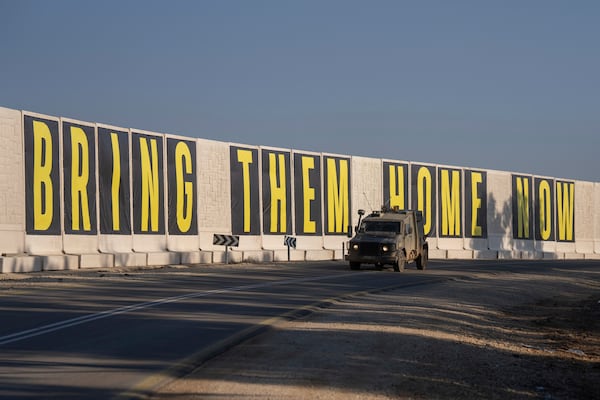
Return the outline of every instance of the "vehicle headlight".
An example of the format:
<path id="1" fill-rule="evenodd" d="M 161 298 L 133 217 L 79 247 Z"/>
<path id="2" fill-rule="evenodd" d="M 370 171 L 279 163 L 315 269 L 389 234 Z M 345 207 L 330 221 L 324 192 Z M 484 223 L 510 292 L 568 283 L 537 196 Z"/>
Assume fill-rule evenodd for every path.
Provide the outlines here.
<path id="1" fill-rule="evenodd" d="M 395 245 L 393 244 L 384 244 L 383 246 L 382 244 L 381 250 L 384 252 L 389 252 L 394 250 L 395 249 Z"/>
<path id="2" fill-rule="evenodd" d="M 352 247 L 353 250 L 357 250 L 359 249 L 359 245 L 357 244 L 353 244 Z"/>

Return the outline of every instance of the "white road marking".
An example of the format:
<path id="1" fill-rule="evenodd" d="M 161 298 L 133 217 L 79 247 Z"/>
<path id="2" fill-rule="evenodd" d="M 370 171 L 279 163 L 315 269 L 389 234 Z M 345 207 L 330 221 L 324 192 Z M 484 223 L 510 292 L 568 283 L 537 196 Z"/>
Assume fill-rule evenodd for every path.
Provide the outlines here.
<path id="1" fill-rule="evenodd" d="M 164 298 L 122 307 L 97 313 L 85 315 L 78 317 L 11 334 L 0 337 L 0 346 L 57 331 L 94 321 L 126 313 L 145 309 L 186 299 L 205 297 L 217 294 L 221 294 L 253 289 L 303 282 L 323 280 L 348 276 L 355 276 L 357 273 L 348 273 L 346 274 L 339 274 L 316 277 L 309 277 L 254 284 L 228 288 L 211 290 Z"/>

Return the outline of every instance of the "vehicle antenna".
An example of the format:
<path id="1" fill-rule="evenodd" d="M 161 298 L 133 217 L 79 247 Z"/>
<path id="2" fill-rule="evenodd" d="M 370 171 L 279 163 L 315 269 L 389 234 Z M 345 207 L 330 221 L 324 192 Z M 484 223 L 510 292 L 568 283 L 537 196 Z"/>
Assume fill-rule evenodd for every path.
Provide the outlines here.
<path id="1" fill-rule="evenodd" d="M 367 197 L 365 192 L 363 190 L 363 194 L 368 205 L 372 212 L 374 211 L 374 210 L 369 201 Z"/>

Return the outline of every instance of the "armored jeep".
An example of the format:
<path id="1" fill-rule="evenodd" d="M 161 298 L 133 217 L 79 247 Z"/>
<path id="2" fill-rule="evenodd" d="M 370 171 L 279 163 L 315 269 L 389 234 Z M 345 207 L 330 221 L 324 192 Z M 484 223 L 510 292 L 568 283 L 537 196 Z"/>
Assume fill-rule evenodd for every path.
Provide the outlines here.
<path id="1" fill-rule="evenodd" d="M 356 270 L 360 269 L 361 264 L 374 264 L 378 269 L 386 265 L 391 265 L 395 271 L 403 271 L 406 263 L 414 261 L 418 269 L 422 270 L 426 268 L 428 260 L 428 247 L 423 227 L 423 217 L 421 211 L 390 209 L 384 208 L 380 211 L 376 211 L 363 218 L 364 211 L 359 209 L 359 219 L 358 224 L 355 228 L 355 234 L 348 243 L 348 253 L 346 257 L 351 269 Z"/>

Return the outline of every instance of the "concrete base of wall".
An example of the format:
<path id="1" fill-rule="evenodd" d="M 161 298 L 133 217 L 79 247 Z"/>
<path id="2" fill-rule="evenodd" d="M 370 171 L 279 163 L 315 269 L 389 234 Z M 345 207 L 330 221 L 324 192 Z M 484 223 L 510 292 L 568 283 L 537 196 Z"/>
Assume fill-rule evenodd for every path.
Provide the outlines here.
<path id="1" fill-rule="evenodd" d="M 498 259 L 505 260 L 520 259 L 521 257 L 521 252 L 519 251 L 499 250 L 498 253 Z"/>
<path id="2" fill-rule="evenodd" d="M 42 271 L 43 265 L 42 258 L 35 256 L 22 256 L 0 257 L 0 273 L 20 273 L 37 272 Z"/>
<path id="3" fill-rule="evenodd" d="M 147 253 L 133 252 L 128 253 L 114 253 L 114 267 L 126 267 L 147 266 Z"/>
<path id="4" fill-rule="evenodd" d="M 543 259 L 544 254 L 542 253 L 544 252 L 536 251 L 522 251 L 520 255 L 520 259 L 531 260 L 538 260 Z"/>
<path id="5" fill-rule="evenodd" d="M 158 266 L 175 264 L 176 265 L 181 263 L 181 258 L 180 253 L 174 252 L 170 252 L 164 251 L 166 252 L 151 252 L 147 253 L 147 266 Z"/>
<path id="6" fill-rule="evenodd" d="M 498 252 L 493 250 L 474 250 L 473 253 L 473 259 L 486 260 L 493 260 L 498 259 Z"/>
<path id="7" fill-rule="evenodd" d="M 68 270 L 74 270 L 79 269 L 79 255 L 50 255 L 48 256 L 39 256 L 42 260 L 42 271 Z"/>
<path id="8" fill-rule="evenodd" d="M 543 255 L 543 259 L 554 260 L 564 258 L 564 255 L 555 253 L 553 252 L 544 252 Z"/>
<path id="9" fill-rule="evenodd" d="M 111 254 L 107 253 L 72 255 L 18 255 L 0 256 L 0 273 L 20 273 L 61 270 L 75 270 L 81 268 L 142 267 L 149 266 L 191 264 L 223 264 L 227 262 L 231 264 L 244 262 L 253 263 L 288 262 L 288 250 L 284 250 L 229 250 L 226 257 L 226 251 L 157 252 L 146 253 L 142 252 L 120 253 Z M 429 259 L 444 259 L 517 260 L 521 259 L 530 260 L 564 260 L 581 260 L 585 259 L 600 260 L 600 253 L 571 253 L 532 251 L 484 250 L 451 250 L 429 249 Z M 289 261 L 319 261 L 344 260 L 345 253 L 341 250 L 300 250 L 290 249 L 290 256 Z"/>
<path id="10" fill-rule="evenodd" d="M 334 251 L 332 250 L 307 250 L 305 256 L 305 260 L 308 261 L 319 261 L 332 260 L 334 256 Z"/>
<path id="11" fill-rule="evenodd" d="M 180 252 L 181 258 L 181 264 L 209 264 L 213 262 L 213 252 L 207 251 L 194 251 L 190 252 Z"/>
<path id="12" fill-rule="evenodd" d="M 273 251 L 269 250 L 256 250 L 254 251 L 244 251 L 242 258 L 243 262 L 253 263 L 272 262 L 274 258 Z"/>
<path id="13" fill-rule="evenodd" d="M 447 250 L 447 259 L 460 259 L 458 260 L 467 259 L 473 259 L 473 251 L 469 250 Z"/>
<path id="14" fill-rule="evenodd" d="M 428 252 L 428 258 L 431 259 L 446 259 L 447 257 L 447 250 L 431 249 L 429 249 Z"/>
<path id="15" fill-rule="evenodd" d="M 83 254 L 79 256 L 80 258 L 79 263 L 79 267 L 83 269 L 86 268 L 110 268 L 114 267 L 114 260 L 115 258 L 113 254 Z"/>
<path id="16" fill-rule="evenodd" d="M 243 253 L 240 251 L 232 251 L 230 250 L 226 252 L 224 251 L 213 251 L 213 263 L 221 264 L 230 263 L 241 263 L 243 260 Z"/>
<path id="17" fill-rule="evenodd" d="M 344 260 L 346 251 L 341 249 L 339 250 L 333 250 L 333 260 Z"/>
<path id="18" fill-rule="evenodd" d="M 289 257 L 289 261 L 305 261 L 305 251 L 301 250 L 290 249 Z M 288 253 L 287 249 L 285 250 L 273 250 L 273 261 L 278 262 L 284 262 L 288 261 Z"/>

